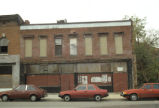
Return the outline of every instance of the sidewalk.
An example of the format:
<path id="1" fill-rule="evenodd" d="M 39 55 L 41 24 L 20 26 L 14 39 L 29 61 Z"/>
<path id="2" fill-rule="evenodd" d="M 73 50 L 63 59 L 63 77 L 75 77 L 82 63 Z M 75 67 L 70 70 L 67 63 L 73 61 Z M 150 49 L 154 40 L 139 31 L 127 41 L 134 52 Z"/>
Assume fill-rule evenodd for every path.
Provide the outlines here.
<path id="1" fill-rule="evenodd" d="M 119 92 L 114 92 L 116 93 L 109 93 L 109 96 L 108 97 L 104 97 L 103 99 L 112 100 L 117 100 L 126 99 L 122 97 L 121 97 Z M 62 100 L 60 99 L 62 98 L 58 97 L 58 93 L 48 93 L 48 96 L 44 98 L 46 99 L 49 100 Z"/>

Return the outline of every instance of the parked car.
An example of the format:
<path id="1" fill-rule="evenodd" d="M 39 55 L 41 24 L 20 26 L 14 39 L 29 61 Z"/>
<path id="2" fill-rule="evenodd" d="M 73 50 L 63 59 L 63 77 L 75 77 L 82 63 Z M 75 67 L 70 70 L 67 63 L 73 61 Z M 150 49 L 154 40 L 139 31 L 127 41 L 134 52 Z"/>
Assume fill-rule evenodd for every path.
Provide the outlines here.
<path id="1" fill-rule="evenodd" d="M 135 101 L 142 98 L 159 98 L 159 83 L 145 83 L 141 88 L 137 89 L 124 90 L 121 94 L 121 96 L 122 96 L 130 100 Z"/>
<path id="2" fill-rule="evenodd" d="M 86 84 L 82 85 L 78 85 L 75 89 L 72 90 L 62 91 L 59 93 L 59 98 L 60 96 L 63 100 L 64 98 L 64 101 L 70 101 L 72 99 L 82 98 L 86 98 L 87 99 L 92 98 L 97 101 L 99 101 L 104 97 L 108 96 L 108 91 L 103 89 L 98 88 L 96 85 L 90 84 Z"/>
<path id="3" fill-rule="evenodd" d="M 0 92 L 0 97 L 2 101 L 6 101 L 16 99 L 30 99 L 32 101 L 40 100 L 42 98 L 46 96 L 47 96 L 47 92 L 44 90 L 33 85 L 20 85 L 14 89 L 13 90 Z"/>

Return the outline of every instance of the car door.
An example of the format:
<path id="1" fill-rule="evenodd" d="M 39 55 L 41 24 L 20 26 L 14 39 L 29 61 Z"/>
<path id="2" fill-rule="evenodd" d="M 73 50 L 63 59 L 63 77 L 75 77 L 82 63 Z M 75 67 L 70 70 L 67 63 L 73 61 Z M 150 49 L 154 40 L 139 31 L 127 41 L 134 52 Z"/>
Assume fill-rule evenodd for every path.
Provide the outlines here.
<path id="1" fill-rule="evenodd" d="M 88 93 L 87 91 L 88 98 L 93 98 L 95 96 L 96 92 L 96 88 L 92 85 L 88 85 L 87 89 L 88 87 Z"/>
<path id="2" fill-rule="evenodd" d="M 12 91 L 12 98 L 16 99 L 17 98 L 24 98 L 26 91 L 26 85 L 21 85 L 19 86 L 15 89 Z"/>
<path id="3" fill-rule="evenodd" d="M 153 97 L 152 85 L 151 84 L 147 84 L 143 86 L 145 87 L 141 88 L 143 89 L 141 93 L 141 97 L 144 98 L 149 98 Z"/>
<path id="4" fill-rule="evenodd" d="M 81 85 L 77 86 L 75 90 L 74 91 L 73 93 L 72 91 L 72 97 L 75 98 L 86 98 L 87 96 L 87 90 L 86 85 Z"/>
<path id="5" fill-rule="evenodd" d="M 25 98 L 29 98 L 30 96 L 30 94 L 38 94 L 36 92 L 36 88 L 35 87 L 31 85 L 28 85 L 26 86 L 27 88 L 25 95 Z"/>
<path id="6" fill-rule="evenodd" d="M 157 97 L 158 99 L 159 95 L 159 84 L 153 84 L 152 93 L 153 93 L 153 97 Z"/>

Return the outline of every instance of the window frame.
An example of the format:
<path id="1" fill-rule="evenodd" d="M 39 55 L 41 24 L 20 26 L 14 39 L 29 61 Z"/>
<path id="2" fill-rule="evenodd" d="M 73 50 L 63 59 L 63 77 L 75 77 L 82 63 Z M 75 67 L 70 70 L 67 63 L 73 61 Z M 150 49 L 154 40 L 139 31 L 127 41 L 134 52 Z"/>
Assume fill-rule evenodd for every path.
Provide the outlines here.
<path id="1" fill-rule="evenodd" d="M 9 40 L 5 37 L 1 37 L 0 40 L 0 54 L 8 54 L 8 48 Z"/>
<path id="2" fill-rule="evenodd" d="M 45 35 L 40 35 L 39 38 L 39 55 L 41 58 L 46 57 L 48 57 L 48 38 L 47 37 L 49 36 Z M 46 49 L 45 47 L 46 53 L 45 51 L 46 55 L 44 56 L 42 56 L 41 53 L 41 42 L 40 44 L 41 40 L 44 40 L 42 39 L 46 40 Z M 42 49 L 43 49 L 43 48 L 42 47 Z"/>
<path id="3" fill-rule="evenodd" d="M 55 56 L 59 57 L 58 56 L 62 56 L 63 55 L 63 39 L 62 36 L 59 37 L 56 37 L 54 38 L 54 48 L 55 48 L 55 51 L 54 51 Z M 61 40 L 61 45 L 58 45 L 56 44 L 56 40 L 60 39 Z M 56 50 L 60 48 L 60 51 L 59 52 Z M 58 52 L 58 53 L 57 53 Z M 60 52 L 60 53 L 59 52 Z"/>
<path id="4" fill-rule="evenodd" d="M 31 38 L 25 38 L 24 41 L 24 56 L 25 58 L 29 58 L 33 56 L 33 39 Z M 31 55 L 28 56 L 26 53 L 27 52 L 26 49 L 26 41 L 29 40 L 30 40 L 32 44 L 31 45 Z"/>
<path id="5" fill-rule="evenodd" d="M 108 33 L 106 32 L 104 33 L 98 33 L 99 38 L 99 45 L 100 55 L 103 56 L 108 55 Z M 105 46 L 106 53 L 104 54 L 102 54 L 102 53 L 101 49 L 102 50 L 101 44 L 101 40 L 100 39 L 103 37 L 105 37 L 106 41 L 105 39 L 106 45 L 105 44 L 106 48 Z"/>
<path id="6" fill-rule="evenodd" d="M 84 34 L 84 43 L 85 47 L 84 45 L 85 49 L 85 56 L 93 56 L 93 38 L 92 34 Z M 91 46 L 89 44 L 89 47 L 87 48 L 87 47 L 86 40 L 87 42 L 86 38 L 90 38 L 91 40 Z M 90 53 L 91 52 L 90 54 L 89 51 L 87 51 L 87 49 L 90 49 L 88 48 L 91 47 L 91 49 Z"/>
<path id="7" fill-rule="evenodd" d="M 69 47 L 70 51 L 68 52 L 70 52 L 70 56 L 77 56 L 78 54 L 78 41 L 77 37 L 70 37 L 69 40 Z M 76 40 L 76 44 L 73 45 L 75 45 L 74 49 L 75 47 L 75 51 L 74 52 L 76 53 L 71 53 L 72 50 L 70 49 L 72 48 L 71 45 L 71 39 L 75 39 Z"/>
<path id="8" fill-rule="evenodd" d="M 115 31 L 114 36 L 115 50 L 115 54 L 120 55 L 124 54 L 124 46 L 123 42 L 124 32 L 116 32 Z M 116 50 L 119 48 L 116 46 L 120 46 L 118 45 L 117 44 L 116 38 L 118 37 L 121 37 L 121 45 L 120 45 L 121 47 L 121 51 Z"/>

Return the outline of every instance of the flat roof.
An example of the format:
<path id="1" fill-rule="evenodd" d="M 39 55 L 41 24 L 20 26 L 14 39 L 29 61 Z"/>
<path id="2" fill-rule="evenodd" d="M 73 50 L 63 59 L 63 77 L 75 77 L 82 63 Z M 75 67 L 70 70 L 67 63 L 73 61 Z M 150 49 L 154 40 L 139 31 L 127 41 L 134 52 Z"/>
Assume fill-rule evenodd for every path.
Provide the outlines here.
<path id="1" fill-rule="evenodd" d="M 24 24 L 24 21 L 23 20 L 19 14 L 13 14 L 11 15 L 0 15 L 0 21 L 16 21 L 19 25 Z"/>
<path id="2" fill-rule="evenodd" d="M 20 26 L 20 30 L 27 30 L 42 29 L 54 29 L 69 28 L 85 28 L 100 27 L 108 27 L 123 26 L 131 26 L 132 21 L 130 20 L 121 20 L 117 21 L 103 21 L 87 22 L 80 22 L 64 23 L 60 24 L 62 23 L 54 23 L 38 24 L 34 24 L 22 25 Z"/>

